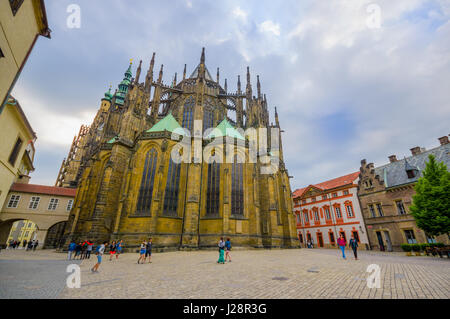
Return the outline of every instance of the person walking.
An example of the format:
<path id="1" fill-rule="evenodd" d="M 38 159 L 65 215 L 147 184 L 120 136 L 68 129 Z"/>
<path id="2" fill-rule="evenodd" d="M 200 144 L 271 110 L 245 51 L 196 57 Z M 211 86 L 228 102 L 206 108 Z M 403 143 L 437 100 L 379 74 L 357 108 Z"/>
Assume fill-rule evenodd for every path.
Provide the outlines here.
<path id="1" fill-rule="evenodd" d="M 71 260 L 72 258 L 72 256 L 76 248 L 76 244 L 73 240 L 69 245 L 68 250 L 68 260 Z"/>
<path id="2" fill-rule="evenodd" d="M 76 246 L 75 250 L 75 254 L 74 259 L 75 259 L 78 257 L 76 256 L 80 256 L 80 260 L 81 258 L 82 244 L 80 241 Z"/>
<path id="3" fill-rule="evenodd" d="M 104 243 L 99 246 L 96 252 L 97 258 L 97 262 L 91 270 L 93 272 L 98 272 L 98 269 L 102 261 L 102 257 L 104 253 L 106 245 L 109 243 L 105 241 Z"/>
<path id="4" fill-rule="evenodd" d="M 353 234 L 352 233 L 351 238 L 349 242 L 349 248 L 351 248 L 352 249 L 354 254 L 355 260 L 358 260 L 357 255 L 357 251 L 358 243 L 356 239 L 355 239 Z"/>
<path id="5" fill-rule="evenodd" d="M 33 243 L 32 241 L 29 241 L 27 245 L 27 247 L 26 251 L 28 251 L 32 249 Z"/>
<path id="6" fill-rule="evenodd" d="M 145 261 L 148 255 L 149 261 L 150 264 L 151 262 L 152 245 L 152 238 L 149 238 L 147 243 L 146 246 L 146 251 L 144 261 L 145 264 Z"/>
<path id="7" fill-rule="evenodd" d="M 35 251 L 39 244 L 39 242 L 37 239 L 34 243 L 33 247 L 33 251 Z"/>
<path id="8" fill-rule="evenodd" d="M 223 239 L 223 237 L 221 237 L 218 245 L 219 247 L 219 258 L 217 262 L 217 263 L 221 263 L 223 264 L 225 263 L 224 256 L 224 251 L 225 243 Z"/>
<path id="9" fill-rule="evenodd" d="M 27 240 L 25 239 L 23 242 L 23 249 L 26 249 L 27 244 Z"/>
<path id="10" fill-rule="evenodd" d="M 90 257 L 93 247 L 93 242 L 92 242 L 89 240 L 88 239 L 86 243 L 87 247 L 86 248 L 86 252 L 85 259 L 90 259 Z"/>
<path id="11" fill-rule="evenodd" d="M 226 262 L 228 257 L 229 261 L 230 263 L 231 261 L 231 257 L 230 253 L 231 249 L 231 243 L 230 238 L 227 238 L 226 242 L 225 243 L 225 262 Z"/>
<path id="12" fill-rule="evenodd" d="M 113 240 L 109 248 L 110 249 L 109 254 L 110 252 L 110 259 L 108 260 L 112 261 L 113 255 L 117 254 L 116 253 L 116 242 L 114 241 Z"/>
<path id="13" fill-rule="evenodd" d="M 346 259 L 345 252 L 346 241 L 343 234 L 341 232 L 339 239 L 338 237 L 337 243 L 342 252 L 343 259 Z"/>
<path id="14" fill-rule="evenodd" d="M 137 262 L 139 264 L 142 259 L 145 263 L 146 246 L 146 244 L 147 244 L 145 240 L 141 243 L 140 248 L 140 252 L 139 250 L 140 255 L 139 258 Z"/>
<path id="15" fill-rule="evenodd" d="M 119 257 L 119 256 L 122 252 L 123 240 L 120 240 L 116 245 L 116 261 Z"/>

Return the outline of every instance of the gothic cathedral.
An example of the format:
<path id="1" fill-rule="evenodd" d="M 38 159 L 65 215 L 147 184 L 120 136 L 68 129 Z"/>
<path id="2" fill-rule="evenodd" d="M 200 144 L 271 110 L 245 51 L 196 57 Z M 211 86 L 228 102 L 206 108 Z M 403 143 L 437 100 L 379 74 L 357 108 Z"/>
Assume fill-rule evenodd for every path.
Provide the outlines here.
<path id="1" fill-rule="evenodd" d="M 68 156 L 63 162 L 56 182 L 56 186 L 77 187 L 77 193 L 62 241 L 65 245 L 72 240 L 90 239 L 97 242 L 123 239 L 127 248 L 137 247 L 145 238 L 152 237 L 155 248 L 159 250 L 194 249 L 216 247 L 220 237 L 230 237 L 234 246 L 262 248 L 298 247 L 288 172 L 284 165 L 281 134 L 275 135 L 269 131 L 281 132 L 275 108 L 275 124 L 269 122 L 269 117 L 266 96 L 261 94 L 259 75 L 257 79 L 257 95 L 253 96 L 248 66 L 246 89 L 242 91 L 239 76 L 236 93 L 228 93 L 226 78 L 223 87 L 219 84 L 219 68 L 216 81 L 205 66 L 205 52 L 203 48 L 200 63 L 187 78 L 185 64 L 182 80 L 178 82 L 176 73 L 170 86 L 163 83 L 163 64 L 156 79 L 152 78 L 155 61 L 154 52 L 144 83 L 140 82 L 142 60 L 132 78 L 131 62 L 123 80 L 114 94 L 109 90 L 101 101 L 101 105 L 92 124 L 81 128 L 74 140 Z M 279 159 L 277 169 L 263 173 L 263 152 L 271 159 L 275 156 Z M 252 152 L 253 143 L 249 131 L 256 132 L 265 128 L 268 135 L 258 133 L 258 152 Z M 191 134 L 193 142 L 188 142 L 182 149 L 180 139 L 190 141 Z M 177 154 L 186 160 L 175 160 L 173 154 Z M 277 140 L 277 151 L 273 148 L 274 136 Z M 257 161 L 249 161 L 253 154 Z"/>

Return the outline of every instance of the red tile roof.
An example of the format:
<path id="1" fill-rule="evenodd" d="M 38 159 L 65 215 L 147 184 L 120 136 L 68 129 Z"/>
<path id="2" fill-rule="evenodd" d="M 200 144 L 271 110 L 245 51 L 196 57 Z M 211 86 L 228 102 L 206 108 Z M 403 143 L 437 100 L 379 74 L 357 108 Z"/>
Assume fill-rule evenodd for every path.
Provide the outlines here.
<path id="1" fill-rule="evenodd" d="M 10 191 L 40 194 L 55 195 L 73 197 L 75 197 L 77 189 L 73 188 L 67 188 L 50 186 L 31 184 L 18 183 L 14 183 L 11 187 Z"/>
<path id="2" fill-rule="evenodd" d="M 302 196 L 305 191 L 311 187 L 315 187 L 324 190 L 334 189 L 335 188 L 353 183 L 355 179 L 357 179 L 360 173 L 360 171 L 349 174 L 333 179 L 323 182 L 318 184 L 310 185 L 307 187 L 298 189 L 293 192 L 293 196 L 294 198 Z"/>

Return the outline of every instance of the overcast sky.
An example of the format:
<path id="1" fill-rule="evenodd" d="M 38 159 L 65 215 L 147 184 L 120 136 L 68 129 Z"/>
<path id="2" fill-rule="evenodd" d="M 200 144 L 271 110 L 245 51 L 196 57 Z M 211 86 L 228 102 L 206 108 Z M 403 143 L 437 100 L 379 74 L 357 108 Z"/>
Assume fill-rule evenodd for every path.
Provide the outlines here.
<path id="1" fill-rule="evenodd" d="M 274 106 L 278 109 L 282 129 L 285 160 L 291 179 L 291 190 L 360 170 L 360 160 L 364 158 L 378 166 L 387 163 L 389 155 L 394 154 L 399 158 L 410 155 L 409 149 L 417 145 L 430 149 L 439 145 L 437 138 L 450 133 L 450 0 L 418 0 L 262 1 L 223 1 L 181 0 L 177 1 L 61 0 L 46 0 L 46 7 L 52 39 L 39 39 L 12 93 L 18 99 L 38 137 L 36 145 L 35 171 L 32 175 L 31 183 L 53 185 L 63 158 L 67 156 L 73 138 L 81 124 L 90 124 L 110 83 L 116 88 L 122 78 L 130 59 L 134 59 L 133 73 L 140 58 L 146 71 L 152 54 L 156 52 L 156 70 L 164 63 L 164 82 L 169 84 L 176 71 L 179 78 L 186 62 L 189 75 L 198 63 L 202 47 L 206 47 L 206 65 L 215 79 L 216 68 L 220 66 L 221 82 L 228 78 L 228 91 L 236 90 L 237 74 L 245 79 L 246 67 L 250 66 L 253 84 L 256 89 L 256 75 L 260 75 L 262 90 L 267 96 L 272 122 Z M 70 4 L 78 4 L 81 9 L 81 25 L 79 29 L 67 27 L 67 9 Z"/>

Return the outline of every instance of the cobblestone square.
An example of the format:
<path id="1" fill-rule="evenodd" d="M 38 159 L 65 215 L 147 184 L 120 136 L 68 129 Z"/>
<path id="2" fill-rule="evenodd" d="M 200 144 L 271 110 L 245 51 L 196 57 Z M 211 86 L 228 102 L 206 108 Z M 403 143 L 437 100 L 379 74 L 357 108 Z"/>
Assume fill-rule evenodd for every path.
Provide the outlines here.
<path id="1" fill-rule="evenodd" d="M 33 252 L 3 250 L 0 254 L 0 298 L 61 298 L 66 299 L 89 298 L 207 298 L 217 299 L 224 298 L 279 298 L 294 299 L 301 298 L 402 299 L 415 298 L 446 299 L 450 297 L 450 261 L 446 258 L 419 256 L 408 257 L 401 253 L 385 253 L 370 251 L 360 251 L 360 260 L 354 260 L 349 251 L 347 261 L 341 258 L 337 249 L 301 249 L 279 250 L 232 250 L 232 263 L 217 264 L 218 252 L 212 251 L 170 252 L 153 254 L 151 264 L 137 264 L 138 254 L 132 253 L 122 254 L 118 260 L 109 261 L 109 256 L 105 255 L 98 273 L 91 273 L 90 269 L 97 259 L 93 255 L 90 260 L 73 261 L 81 266 L 81 288 L 66 288 L 66 279 L 69 273 L 65 273 L 68 263 L 66 254 L 45 250 Z M 366 270 L 369 264 L 378 264 L 381 270 L 381 288 L 367 288 L 367 279 L 370 274 Z"/>

